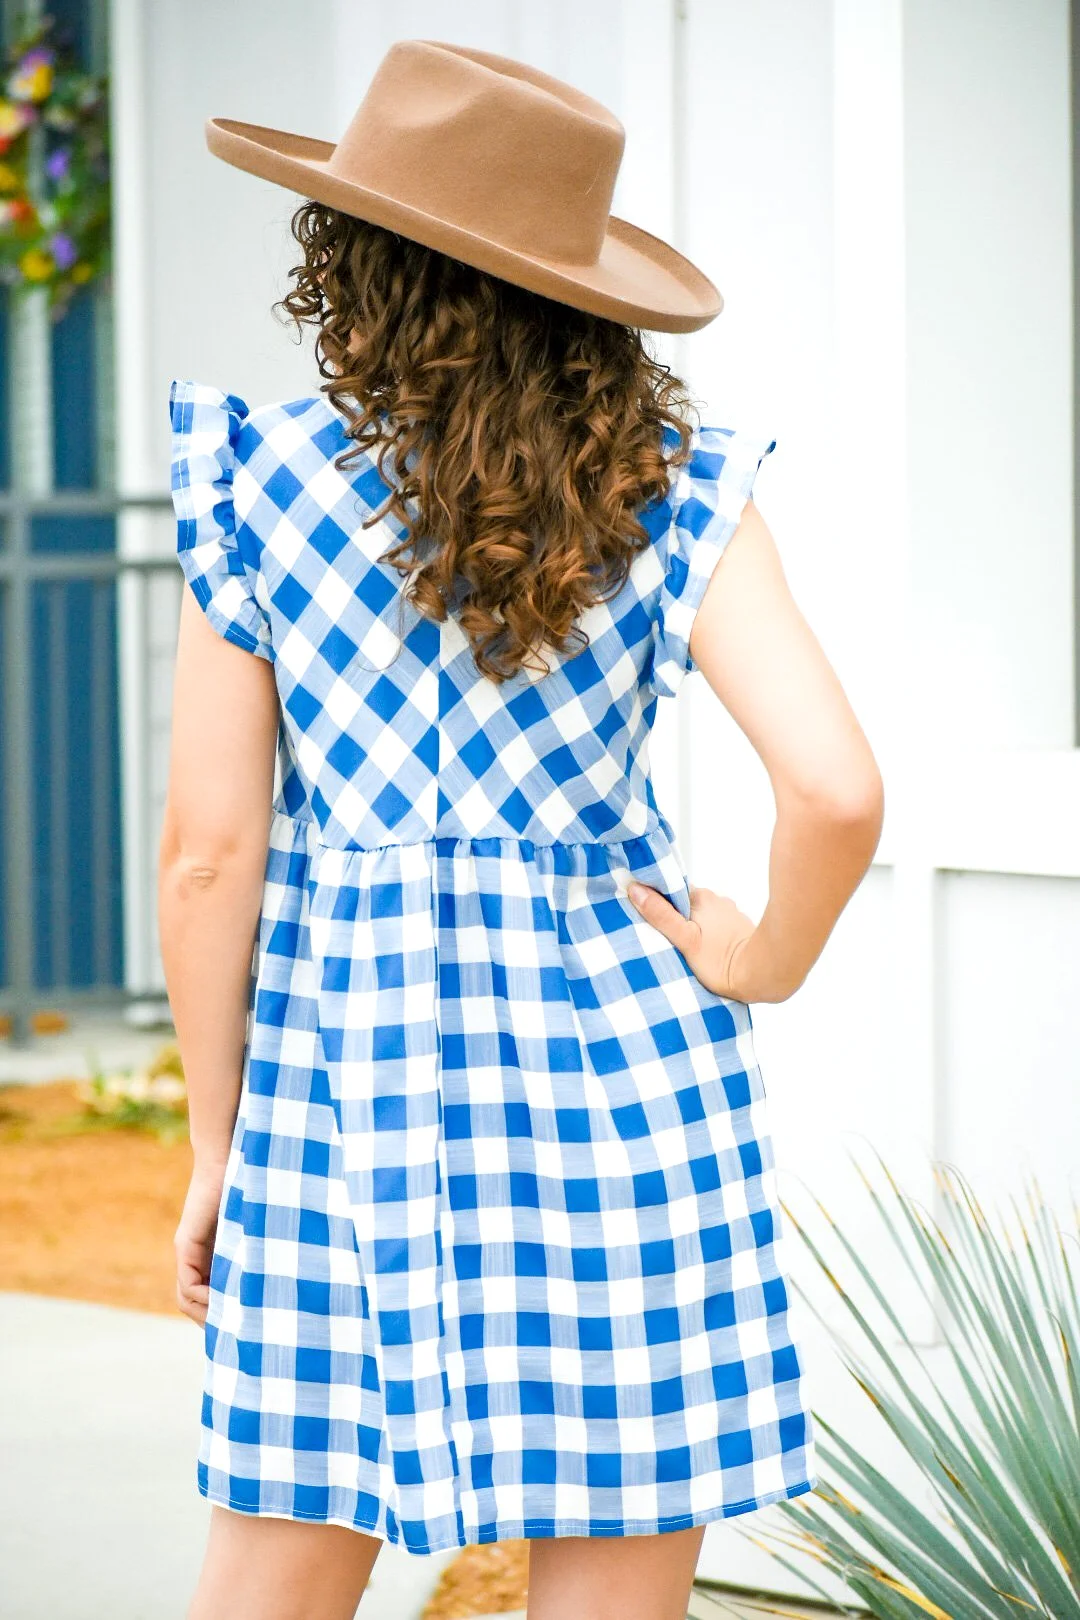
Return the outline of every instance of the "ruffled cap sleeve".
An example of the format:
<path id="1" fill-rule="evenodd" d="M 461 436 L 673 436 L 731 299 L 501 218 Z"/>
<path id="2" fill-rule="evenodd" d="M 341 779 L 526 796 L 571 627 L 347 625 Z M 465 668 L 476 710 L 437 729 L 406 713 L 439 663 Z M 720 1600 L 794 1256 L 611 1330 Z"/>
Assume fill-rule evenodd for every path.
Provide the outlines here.
<path id="1" fill-rule="evenodd" d="M 672 520 L 666 534 L 663 562 L 664 572 L 653 620 L 652 687 L 658 695 L 675 696 L 685 674 L 697 669 L 689 648 L 690 635 L 699 608 L 716 567 L 736 529 L 763 458 L 776 447 L 776 440 L 754 433 L 701 425 L 693 430 L 690 459 L 675 470 L 671 500 Z"/>
<path id="2" fill-rule="evenodd" d="M 169 395 L 172 436 L 171 489 L 177 524 L 177 553 L 184 575 L 212 627 L 224 638 L 271 663 L 275 662 L 267 588 L 260 568 L 256 540 L 248 529 L 238 528 L 233 499 L 233 482 L 240 430 L 249 413 L 247 404 L 239 397 L 193 381 L 173 379 Z"/>

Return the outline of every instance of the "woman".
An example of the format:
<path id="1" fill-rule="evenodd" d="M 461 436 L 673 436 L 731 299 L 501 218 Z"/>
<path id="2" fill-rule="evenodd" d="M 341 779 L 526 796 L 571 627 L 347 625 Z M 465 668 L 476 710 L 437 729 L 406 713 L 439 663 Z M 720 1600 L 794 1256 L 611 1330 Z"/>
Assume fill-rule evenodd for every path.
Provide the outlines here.
<path id="1" fill-rule="evenodd" d="M 689 421 L 685 387 L 646 350 L 642 330 L 697 330 L 720 311 L 717 289 L 672 248 L 608 214 L 624 133 L 607 109 L 525 64 L 428 40 L 393 46 L 337 147 L 219 119 L 206 130 L 215 155 L 304 194 L 292 228 L 304 254 L 285 311 L 318 327 L 319 392 L 255 409 L 212 385 L 174 379 L 170 397 L 178 549 L 185 576 L 159 889 L 161 947 L 189 1088 L 194 1173 L 176 1237 L 179 1307 L 205 1327 L 207 1361 L 198 1485 L 215 1510 L 191 1620 L 351 1616 L 384 1539 L 420 1554 L 510 1536 L 530 1539 L 530 1620 L 676 1620 L 684 1610 L 705 1524 L 815 1488 L 813 1432 L 779 1253 L 780 1211 L 748 1004 L 786 999 L 803 981 L 875 851 L 883 812 L 880 773 L 832 670 L 793 601 L 751 484 L 773 441 Z M 756 926 L 727 899 L 689 884 L 647 768 L 655 705 L 697 667 L 761 754 L 777 796 L 768 906 Z"/>

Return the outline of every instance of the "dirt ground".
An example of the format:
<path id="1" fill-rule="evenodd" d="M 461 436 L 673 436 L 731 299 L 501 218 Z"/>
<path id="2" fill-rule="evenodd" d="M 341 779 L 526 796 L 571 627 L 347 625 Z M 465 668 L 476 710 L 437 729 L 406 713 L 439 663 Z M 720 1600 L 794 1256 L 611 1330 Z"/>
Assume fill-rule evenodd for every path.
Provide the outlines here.
<path id="1" fill-rule="evenodd" d="M 175 1312 L 172 1240 L 190 1174 L 191 1154 L 186 1140 L 164 1142 L 148 1132 L 83 1124 L 83 1109 L 70 1082 L 0 1087 L 0 1288 L 84 1300 L 171 1314 Z"/>
<path id="2" fill-rule="evenodd" d="M 432 1598 L 422 1612 L 421 1620 L 468 1620 L 471 1616 L 499 1614 L 525 1609 L 527 1599 L 528 1573 L 528 1544 L 524 1539 L 465 1548 L 444 1570 Z"/>

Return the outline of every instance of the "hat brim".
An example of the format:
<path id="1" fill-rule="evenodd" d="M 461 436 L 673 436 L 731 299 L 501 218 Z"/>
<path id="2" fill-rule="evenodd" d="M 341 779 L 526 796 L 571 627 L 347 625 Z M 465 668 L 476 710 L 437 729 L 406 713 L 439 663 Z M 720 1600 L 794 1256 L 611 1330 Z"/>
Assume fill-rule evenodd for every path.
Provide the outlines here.
<path id="1" fill-rule="evenodd" d="M 523 254 L 434 215 L 413 208 L 394 197 L 343 179 L 328 169 L 334 143 L 225 118 L 209 118 L 204 128 L 209 152 L 232 165 L 289 188 L 317 202 L 384 227 L 539 294 L 612 320 L 650 330 L 681 333 L 699 330 L 720 314 L 724 301 L 713 283 L 691 262 L 669 244 L 613 214 L 596 264 L 574 264 Z"/>

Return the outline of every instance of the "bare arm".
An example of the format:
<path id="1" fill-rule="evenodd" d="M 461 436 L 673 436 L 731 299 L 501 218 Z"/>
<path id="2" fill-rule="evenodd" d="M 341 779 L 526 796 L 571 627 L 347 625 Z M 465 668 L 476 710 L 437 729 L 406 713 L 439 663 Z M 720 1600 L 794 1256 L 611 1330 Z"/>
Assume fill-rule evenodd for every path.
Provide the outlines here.
<path id="1" fill-rule="evenodd" d="M 831 666 L 790 593 L 773 537 L 752 500 L 747 501 L 738 527 L 720 559 L 694 621 L 689 645 L 696 664 L 763 760 L 775 795 L 776 821 L 771 844 L 768 903 L 756 927 L 727 900 L 704 889 L 691 889 L 691 919 L 687 920 L 657 891 L 635 884 L 628 891 L 644 916 L 681 950 L 695 974 L 713 991 L 747 1001 L 781 1001 L 796 991 L 819 956 L 837 920 L 867 870 L 879 841 L 883 818 L 883 786 L 876 760 Z"/>
<path id="2" fill-rule="evenodd" d="M 169 999 L 186 1076 L 194 1172 L 182 1229 L 189 1287 L 204 1302 L 209 1249 L 200 1256 L 195 1251 L 213 1236 L 208 1221 L 222 1183 L 238 1106 L 246 1031 L 251 969 L 267 859 L 279 707 L 271 664 L 224 640 L 209 624 L 190 590 L 184 590 L 175 672 L 168 792 L 159 851 L 158 884 L 159 939 Z M 192 1238 L 192 1220 L 202 1237 Z"/>

